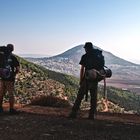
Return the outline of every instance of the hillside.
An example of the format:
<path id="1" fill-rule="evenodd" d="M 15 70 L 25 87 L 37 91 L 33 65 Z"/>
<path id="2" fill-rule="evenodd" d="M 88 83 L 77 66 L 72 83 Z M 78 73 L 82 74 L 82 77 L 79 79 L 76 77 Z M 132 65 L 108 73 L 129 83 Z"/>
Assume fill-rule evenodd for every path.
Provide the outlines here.
<path id="1" fill-rule="evenodd" d="M 44 68 L 44 67 L 34 64 L 23 59 L 19 57 L 17 58 L 19 59 L 21 66 L 21 70 L 19 74 L 17 76 L 16 85 L 15 83 L 16 93 L 16 103 L 25 104 L 30 104 L 32 100 L 38 97 L 51 95 L 50 96 L 58 97 L 62 99 L 68 100 L 68 102 L 73 103 L 76 97 L 78 89 L 78 79 L 72 76 L 52 71 Z M 140 112 L 139 108 L 140 98 L 134 94 L 120 90 L 116 88 L 108 87 L 108 90 L 107 90 L 109 102 L 108 107 L 108 111 L 111 112 L 119 112 L 124 113 L 130 111 L 130 113 L 138 113 Z M 98 103 L 98 111 L 102 111 L 106 108 L 102 99 L 103 97 L 103 87 L 99 85 L 98 98 L 99 102 Z M 89 102 L 84 102 L 84 99 L 82 103 L 82 108 L 89 108 Z M 4 101 L 7 102 L 8 100 L 8 95 L 7 95 Z"/>
<path id="2" fill-rule="evenodd" d="M 37 97 L 41 97 L 43 94 L 43 98 L 48 95 L 58 97 L 59 101 L 63 99 L 67 100 L 72 103 L 75 99 L 78 87 L 78 79 L 72 76 L 52 71 L 44 68 L 44 67 L 34 64 L 23 59 L 18 56 L 21 66 L 21 70 L 17 77 L 16 86 L 16 108 L 21 112 L 16 115 L 10 115 L 8 112 L 8 105 L 4 102 L 4 113 L 0 115 L 0 130 L 1 140 L 47 140 L 80 140 L 93 140 L 91 139 L 100 140 L 125 140 L 123 139 L 132 140 L 140 140 L 139 130 L 140 132 L 140 118 L 138 114 L 140 114 L 140 97 L 127 91 L 123 91 L 116 88 L 108 87 L 107 89 L 108 97 L 108 101 L 107 103 L 108 107 L 107 112 L 103 112 L 106 108 L 103 98 L 103 88 L 100 84 L 98 94 L 98 102 L 97 113 L 94 121 L 87 119 L 89 106 L 89 102 L 82 102 L 81 110 L 79 111 L 77 119 L 73 120 L 67 118 L 70 111 L 71 111 L 71 107 L 58 106 L 54 107 L 52 104 L 55 102 L 48 101 L 52 105 L 46 106 L 47 102 L 44 106 L 37 106 L 40 104 L 30 105 L 31 101 Z M 8 94 L 5 99 L 5 102 L 9 101 L 8 100 Z"/>
<path id="3" fill-rule="evenodd" d="M 29 60 L 46 67 L 47 68 L 64 73 L 72 74 L 74 75 L 78 75 L 79 77 L 79 67 L 77 67 L 81 58 L 81 56 L 85 53 L 83 47 L 83 45 L 79 45 L 79 46 L 74 47 L 61 54 L 52 57 L 46 58 L 29 58 Z M 105 51 L 100 48 L 99 49 L 103 51 L 103 55 L 105 56 L 105 64 L 113 70 L 113 77 L 115 77 L 119 75 L 117 74 L 121 74 L 119 78 L 131 78 L 127 76 L 127 77 L 124 76 L 124 72 L 128 73 L 129 76 L 130 74 L 132 79 L 133 77 L 132 78 L 131 72 L 134 71 L 135 69 L 135 73 L 133 72 L 133 76 L 135 76 L 134 78 L 137 78 L 135 77 L 140 76 L 140 71 L 139 73 L 140 67 L 140 65 L 138 65 L 120 58 L 116 56 L 109 52 Z M 93 47 L 97 48 L 96 46 Z"/>
<path id="4" fill-rule="evenodd" d="M 64 99 L 64 98 L 68 98 L 68 100 L 72 100 L 73 96 L 75 96 L 74 94 L 78 91 L 76 91 L 78 84 L 78 80 L 72 76 L 67 75 L 56 72 L 51 71 L 44 68 L 40 66 L 27 61 L 22 58 L 18 57 L 21 67 L 20 73 L 17 75 L 15 87 L 16 89 L 16 99 L 17 103 L 28 104 L 35 96 L 48 95 L 57 96 Z M 8 95 L 7 95 L 5 100 L 7 101 L 8 99 Z"/>
<path id="5" fill-rule="evenodd" d="M 110 78 L 108 84 L 119 88 L 126 89 L 133 91 L 139 94 L 140 94 L 140 65 L 135 64 L 120 58 L 116 56 L 109 52 L 103 50 L 103 54 L 105 57 L 105 65 L 112 69 L 113 74 L 111 80 Z M 64 73 L 78 77 L 79 77 L 79 70 L 80 68 L 79 63 L 81 56 L 85 53 L 83 47 L 83 45 L 79 45 L 79 46 L 74 47 L 61 54 L 52 57 L 46 58 L 28 58 L 28 60 L 35 63 L 45 67 L 46 68 L 55 71 L 59 72 Z M 96 45 L 95 48 L 97 48 Z"/>

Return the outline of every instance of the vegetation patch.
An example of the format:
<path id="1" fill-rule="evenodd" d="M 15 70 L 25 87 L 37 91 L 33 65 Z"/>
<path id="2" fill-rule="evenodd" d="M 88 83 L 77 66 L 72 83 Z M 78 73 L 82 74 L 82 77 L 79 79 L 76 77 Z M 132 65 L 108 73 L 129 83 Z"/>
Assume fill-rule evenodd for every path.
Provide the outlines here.
<path id="1" fill-rule="evenodd" d="M 33 99 L 30 104 L 33 105 L 45 106 L 54 107 L 67 108 L 71 107 L 70 102 L 69 104 L 68 100 L 62 99 L 57 97 L 51 96 L 45 96 L 41 95 L 43 96 L 38 96 Z"/>

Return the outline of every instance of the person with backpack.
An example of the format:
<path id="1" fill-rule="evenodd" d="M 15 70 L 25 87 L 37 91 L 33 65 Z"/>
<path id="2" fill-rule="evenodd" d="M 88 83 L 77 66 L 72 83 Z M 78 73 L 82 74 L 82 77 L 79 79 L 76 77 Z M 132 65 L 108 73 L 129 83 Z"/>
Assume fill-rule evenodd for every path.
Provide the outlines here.
<path id="1" fill-rule="evenodd" d="M 12 53 L 14 49 L 14 45 L 13 44 L 9 44 L 6 46 L 2 46 L 4 47 L 0 48 L 0 54 L 1 58 L 0 65 L 0 113 L 4 112 L 3 111 L 3 98 L 7 91 L 9 95 L 9 105 L 10 107 L 9 111 L 12 115 L 13 114 L 17 113 L 16 109 L 14 109 L 14 86 L 16 74 L 19 72 L 20 67 L 19 62 L 15 56 L 13 53 L 12 55 Z"/>
<path id="2" fill-rule="evenodd" d="M 98 83 L 100 79 L 99 74 L 98 76 L 98 71 L 100 71 L 104 66 L 104 56 L 102 55 L 102 51 L 98 49 L 93 48 L 93 44 L 90 42 L 86 42 L 84 46 L 85 51 L 86 53 L 82 56 L 79 64 L 81 65 L 80 74 L 80 87 L 77 96 L 76 100 L 72 108 L 72 110 L 70 114 L 69 113 L 69 118 L 75 118 L 77 117 L 77 113 L 80 107 L 81 102 L 84 97 L 84 95 L 87 95 L 89 90 L 90 92 L 90 107 L 89 114 L 88 118 L 94 120 L 96 111 L 97 103 L 97 93 Z"/>

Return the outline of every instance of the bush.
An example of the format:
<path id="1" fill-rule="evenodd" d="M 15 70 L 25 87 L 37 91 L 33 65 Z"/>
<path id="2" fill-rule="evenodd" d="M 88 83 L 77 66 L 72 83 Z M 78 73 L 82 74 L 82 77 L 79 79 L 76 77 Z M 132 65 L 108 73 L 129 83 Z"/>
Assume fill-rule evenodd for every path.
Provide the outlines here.
<path id="1" fill-rule="evenodd" d="M 67 108 L 72 106 L 70 104 L 67 100 L 52 96 L 48 96 L 42 95 L 43 96 L 35 97 L 33 100 L 32 99 L 30 104 L 33 105 L 45 106 L 54 107 L 58 107 Z"/>

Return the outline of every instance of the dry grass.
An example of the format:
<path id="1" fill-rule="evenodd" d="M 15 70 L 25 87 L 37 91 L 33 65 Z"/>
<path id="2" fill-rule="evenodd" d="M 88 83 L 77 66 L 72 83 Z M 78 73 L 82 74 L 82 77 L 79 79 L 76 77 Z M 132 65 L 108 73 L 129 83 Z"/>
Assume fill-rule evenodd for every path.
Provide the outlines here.
<path id="1" fill-rule="evenodd" d="M 64 108 L 71 107 L 70 102 L 69 104 L 68 100 L 62 99 L 57 97 L 51 96 L 47 96 L 44 95 L 40 96 L 38 98 L 38 96 L 33 99 L 30 104 L 33 105 L 45 106 L 52 107 L 59 107 L 62 108 L 60 107 Z"/>

